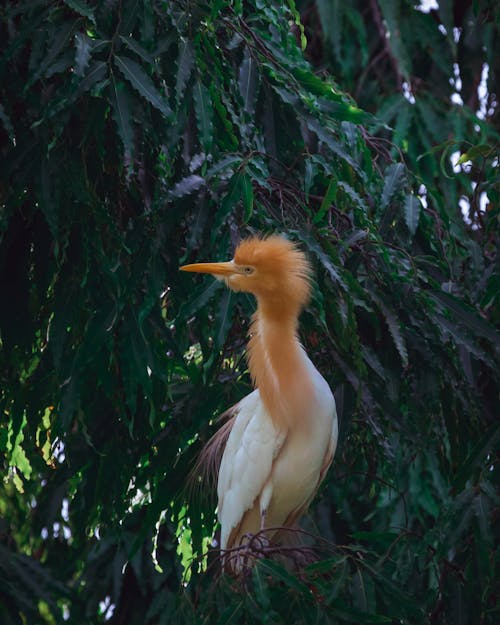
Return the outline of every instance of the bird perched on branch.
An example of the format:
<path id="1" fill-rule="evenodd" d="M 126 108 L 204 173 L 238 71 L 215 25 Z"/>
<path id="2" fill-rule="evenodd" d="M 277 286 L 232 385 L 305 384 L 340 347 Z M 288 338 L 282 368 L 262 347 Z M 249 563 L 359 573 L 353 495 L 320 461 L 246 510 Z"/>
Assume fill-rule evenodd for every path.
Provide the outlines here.
<path id="1" fill-rule="evenodd" d="M 233 553 L 247 544 L 251 536 L 263 530 L 269 540 L 275 539 L 281 528 L 293 527 L 310 504 L 333 459 L 337 443 L 338 429 L 334 397 L 327 383 L 311 362 L 300 343 L 297 334 L 299 313 L 309 299 L 311 268 L 304 254 L 291 241 L 275 235 L 267 238 L 250 238 L 242 241 L 236 249 L 233 260 L 227 262 L 190 264 L 180 267 L 184 271 L 211 274 L 224 282 L 232 290 L 252 293 L 257 298 L 257 310 L 253 315 L 247 351 L 248 364 L 255 390 L 230 409 L 231 417 L 208 442 L 201 456 L 201 464 L 218 464 L 218 516 L 221 527 L 220 547 L 227 567 L 237 573 L 243 565 Z"/>

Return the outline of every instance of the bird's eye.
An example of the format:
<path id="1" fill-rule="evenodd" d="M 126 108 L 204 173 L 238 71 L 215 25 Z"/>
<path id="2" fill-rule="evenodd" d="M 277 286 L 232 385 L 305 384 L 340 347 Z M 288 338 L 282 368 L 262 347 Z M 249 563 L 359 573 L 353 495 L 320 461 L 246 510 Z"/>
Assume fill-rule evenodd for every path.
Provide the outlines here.
<path id="1" fill-rule="evenodd" d="M 244 267 L 243 268 L 243 273 L 247 275 L 253 274 L 254 270 L 251 266 L 246 266 Z"/>

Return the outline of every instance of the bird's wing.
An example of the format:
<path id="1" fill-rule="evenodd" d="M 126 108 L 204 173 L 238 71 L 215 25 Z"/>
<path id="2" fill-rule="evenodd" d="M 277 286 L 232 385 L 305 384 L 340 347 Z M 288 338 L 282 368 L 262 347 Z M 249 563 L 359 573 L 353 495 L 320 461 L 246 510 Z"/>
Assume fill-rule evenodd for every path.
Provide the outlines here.
<path id="1" fill-rule="evenodd" d="M 272 471 L 273 463 L 281 448 L 287 433 L 277 430 L 262 403 L 259 392 L 255 390 L 240 402 L 239 411 L 228 439 L 219 470 L 218 489 L 218 515 L 221 525 L 221 548 L 226 550 L 229 537 L 233 529 L 239 526 L 245 513 L 249 510 L 261 493 Z"/>
<path id="2" fill-rule="evenodd" d="M 335 414 L 332 425 L 332 429 L 329 443 L 323 459 L 316 486 L 303 503 L 293 510 L 291 511 L 283 525 L 287 527 L 291 527 L 295 525 L 302 515 L 308 510 L 309 506 L 315 497 L 318 490 L 333 460 L 336 449 L 338 437 L 338 423 L 335 409 Z"/>

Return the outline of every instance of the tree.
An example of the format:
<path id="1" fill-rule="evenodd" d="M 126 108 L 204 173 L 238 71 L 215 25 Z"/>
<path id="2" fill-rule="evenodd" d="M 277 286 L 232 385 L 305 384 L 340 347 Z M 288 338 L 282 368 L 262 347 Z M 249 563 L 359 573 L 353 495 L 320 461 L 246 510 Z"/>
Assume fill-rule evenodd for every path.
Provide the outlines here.
<path id="1" fill-rule="evenodd" d="M 498 286 L 498 116 L 494 88 L 498 67 L 499 10 L 494 3 L 442 3 L 429 14 L 406 2 L 337 3 L 203 2 L 128 0 L 104 2 L 66 0 L 49 2 L 9 2 L 2 8 L 0 84 L 1 180 L 0 262 L 1 402 L 0 441 L 5 476 L 0 494 L 0 612 L 3 623 L 150 623 L 193 622 L 492 623 L 498 619 L 494 584 L 498 574 L 498 423 L 495 412 L 499 395 Z M 207 277 L 196 283 L 176 271 L 183 261 L 226 259 L 239 236 L 256 231 L 281 231 L 300 242 L 316 266 L 313 302 L 302 317 L 302 341 L 335 392 L 341 425 L 340 447 L 327 481 L 312 508 L 308 529 L 327 540 L 315 544 L 320 559 L 294 575 L 272 560 L 262 560 L 243 585 L 219 576 L 203 555 L 214 527 L 213 505 L 186 499 L 186 477 L 201 446 L 214 430 L 213 419 L 250 389 L 242 352 L 252 301 L 234 297 Z M 478 80 L 488 95 L 478 97 Z"/>

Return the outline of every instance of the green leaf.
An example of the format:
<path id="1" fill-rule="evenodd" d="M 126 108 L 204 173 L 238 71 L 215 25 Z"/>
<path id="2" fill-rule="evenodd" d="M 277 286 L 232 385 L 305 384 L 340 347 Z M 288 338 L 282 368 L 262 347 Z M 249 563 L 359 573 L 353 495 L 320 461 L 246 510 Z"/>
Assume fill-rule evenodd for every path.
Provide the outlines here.
<path id="1" fill-rule="evenodd" d="M 300 46 L 302 51 L 305 51 L 307 44 L 307 40 L 305 34 L 304 26 L 302 25 L 301 20 L 300 14 L 296 7 L 295 0 L 287 0 L 287 2 L 293 17 L 295 25 L 298 27 L 300 34 Z"/>
<path id="2" fill-rule="evenodd" d="M 244 211 L 244 222 L 247 224 L 251 217 L 253 212 L 254 202 L 254 194 L 253 190 L 252 181 L 249 175 L 245 173 L 241 178 L 241 189 Z"/>
<path id="3" fill-rule="evenodd" d="M 492 146 L 485 144 L 479 144 L 481 145 L 474 146 L 461 155 L 457 161 L 457 165 L 460 165 L 468 161 L 473 161 L 479 158 L 487 158 L 494 153 L 494 149 Z"/>
<path id="4" fill-rule="evenodd" d="M 26 85 L 26 89 L 38 80 L 48 70 L 70 41 L 81 20 L 75 20 L 64 24 L 58 31 L 43 61 L 39 65 L 36 71 Z"/>
<path id="5" fill-rule="evenodd" d="M 193 174 L 184 178 L 178 182 L 175 186 L 170 192 L 170 197 L 175 198 L 181 198 L 187 195 L 189 195 L 200 189 L 205 183 L 205 180 L 201 177 L 197 175 Z"/>
<path id="6" fill-rule="evenodd" d="M 340 270 L 333 262 L 330 256 L 322 249 L 320 244 L 314 239 L 310 233 L 304 230 L 302 230 L 298 233 L 301 240 L 305 243 L 307 247 L 318 259 L 332 280 L 347 290 L 347 287 Z"/>
<path id="7" fill-rule="evenodd" d="M 252 573 L 252 577 L 255 591 L 255 595 L 257 600 L 262 608 L 266 610 L 271 609 L 271 600 L 269 594 L 269 589 L 260 567 L 261 566 L 254 566 Z"/>
<path id="8" fill-rule="evenodd" d="M 0 102 L 0 119 L 11 140 L 14 138 L 14 130 L 13 126 L 9 117 L 6 113 L 4 108 L 2 104 Z"/>
<path id="9" fill-rule="evenodd" d="M 118 131 L 124 147 L 125 153 L 125 160 L 129 161 L 129 167 L 134 167 L 130 160 L 134 151 L 134 136 L 132 124 L 132 116 L 130 102 L 130 97 L 124 84 L 116 82 L 113 77 L 110 87 L 110 100 L 112 105 L 113 117 L 117 125 Z"/>
<path id="10" fill-rule="evenodd" d="M 63 0 L 66 5 L 68 6 L 80 15 L 87 18 L 95 24 L 95 19 L 94 10 L 87 3 L 82 0 Z"/>
<path id="11" fill-rule="evenodd" d="M 388 35 L 386 35 L 386 40 L 391 50 L 394 57 L 398 72 L 408 81 L 412 70 L 410 58 L 406 49 L 407 41 L 403 40 L 401 22 L 402 24 L 401 6 L 398 0 L 379 0 L 378 4 L 385 22 L 384 26 Z"/>
<path id="12" fill-rule="evenodd" d="M 178 107 L 184 95 L 187 83 L 191 75 L 194 62 L 194 55 L 191 43 L 188 39 L 181 38 L 179 49 L 179 56 L 177 62 L 176 89 L 176 98 L 177 105 Z"/>
<path id="13" fill-rule="evenodd" d="M 364 200 L 354 188 L 343 180 L 339 180 L 338 187 L 344 191 L 362 210 L 365 215 L 368 215 L 369 211 L 367 204 Z"/>
<path id="14" fill-rule="evenodd" d="M 370 292 L 370 296 L 382 313 L 389 329 L 391 335 L 404 367 L 408 367 L 408 354 L 406 344 L 403 336 L 401 332 L 401 328 L 400 323 L 394 312 L 389 309 L 381 300 L 381 299 L 372 292 Z"/>
<path id="15" fill-rule="evenodd" d="M 330 607 L 330 610 L 332 614 L 340 619 L 359 625 L 366 623 L 371 624 L 393 623 L 393 619 L 382 615 L 366 613 L 348 606 L 340 601 L 333 601 Z"/>
<path id="16" fill-rule="evenodd" d="M 416 196 L 412 194 L 408 194 L 405 198 L 404 209 L 405 221 L 408 228 L 411 234 L 414 235 L 416 232 L 418 226 L 420 215 L 421 204 L 420 199 Z"/>
<path id="17" fill-rule="evenodd" d="M 250 53 L 248 48 L 245 48 L 245 53 L 239 71 L 239 79 L 238 81 L 240 93 L 243 101 L 243 109 L 248 115 L 254 115 L 257 96 L 258 75 L 257 72 L 257 64 Z"/>
<path id="18" fill-rule="evenodd" d="M 198 129 L 200 136 L 200 142 L 206 153 L 211 152 L 211 147 L 213 143 L 213 113 L 212 104 L 209 91 L 200 80 L 194 85 L 193 93 L 195 110 Z"/>
<path id="19" fill-rule="evenodd" d="M 188 320 L 207 304 L 217 291 L 222 288 L 222 284 L 211 276 L 210 279 L 205 280 L 200 288 L 196 289 L 190 298 L 188 302 L 182 304 L 177 317 L 182 320 Z"/>
<path id="20" fill-rule="evenodd" d="M 223 346 L 226 340 L 228 332 L 232 322 L 232 313 L 234 309 L 234 298 L 231 297 L 231 291 L 227 288 L 223 294 L 221 299 L 219 308 L 216 317 L 216 321 L 218 329 L 215 342 L 215 346 L 218 350 Z"/>
<path id="21" fill-rule="evenodd" d="M 151 79 L 144 70 L 138 63 L 127 57 L 123 56 L 115 56 L 114 59 L 117 66 L 125 77 L 139 94 L 148 101 L 158 110 L 167 117 L 171 116 L 172 112 L 167 102 L 158 92 Z"/>
<path id="22" fill-rule="evenodd" d="M 264 572 L 268 572 L 273 578 L 274 580 L 282 582 L 291 589 L 301 593 L 309 594 L 309 587 L 297 577 L 292 574 L 282 566 L 276 562 L 269 560 L 263 560 L 259 562 L 259 568 L 263 569 Z"/>
<path id="23" fill-rule="evenodd" d="M 323 33 L 326 41 L 332 46 L 337 61 L 342 62 L 342 24 L 342 4 L 337 0 L 317 0 L 317 5 Z"/>
<path id="24" fill-rule="evenodd" d="M 92 48 L 90 39 L 86 35 L 82 33 L 76 33 L 75 38 L 76 53 L 75 62 L 75 73 L 79 76 L 83 76 L 90 59 Z"/>
<path id="25" fill-rule="evenodd" d="M 120 35 L 120 40 L 133 52 L 143 59 L 146 63 L 151 65 L 154 64 L 154 57 L 146 50 L 131 36 L 126 36 Z"/>
<path id="26" fill-rule="evenodd" d="M 348 153 L 343 145 L 337 140 L 329 129 L 323 126 L 314 118 L 306 116 L 305 121 L 308 127 L 317 135 L 319 139 L 325 143 L 332 152 L 353 167 L 354 170 L 361 174 L 360 168 L 358 164 Z"/>
<path id="27" fill-rule="evenodd" d="M 332 176 L 329 183 L 327 190 L 324 196 L 319 209 L 317 213 L 313 216 L 313 223 L 316 224 L 322 221 L 335 199 L 337 192 L 337 188 L 338 182 L 336 178 Z"/>
<path id="28" fill-rule="evenodd" d="M 380 210 L 384 210 L 389 204 L 392 199 L 401 189 L 404 183 L 405 173 L 405 166 L 401 163 L 394 163 L 388 167 L 384 180 L 384 185 L 380 201 Z"/>
<path id="29" fill-rule="evenodd" d="M 461 466 L 457 470 L 453 484 L 453 488 L 459 492 L 464 486 L 467 481 L 472 478 L 474 471 L 483 463 L 485 459 L 497 445 L 500 440 L 500 426 L 497 424 L 493 424 L 479 439 Z"/>
<path id="30" fill-rule="evenodd" d="M 217 173 L 223 172 L 231 165 L 240 165 L 242 160 L 241 156 L 237 154 L 232 155 L 228 155 L 224 157 L 219 161 L 215 163 L 208 169 L 206 175 L 207 179 L 214 177 Z"/>
<path id="31" fill-rule="evenodd" d="M 108 66 L 104 61 L 96 61 L 91 64 L 87 73 L 79 83 L 76 92 L 76 96 L 79 97 L 88 91 L 100 81 L 106 79 Z"/>
<path id="32" fill-rule="evenodd" d="M 481 336 L 489 340 L 493 349 L 498 352 L 500 349 L 500 335 L 491 324 L 481 318 L 479 314 L 468 306 L 463 302 L 449 294 L 442 291 L 437 291 L 430 294 L 430 297 L 452 312 L 456 319 L 477 335 Z"/>

